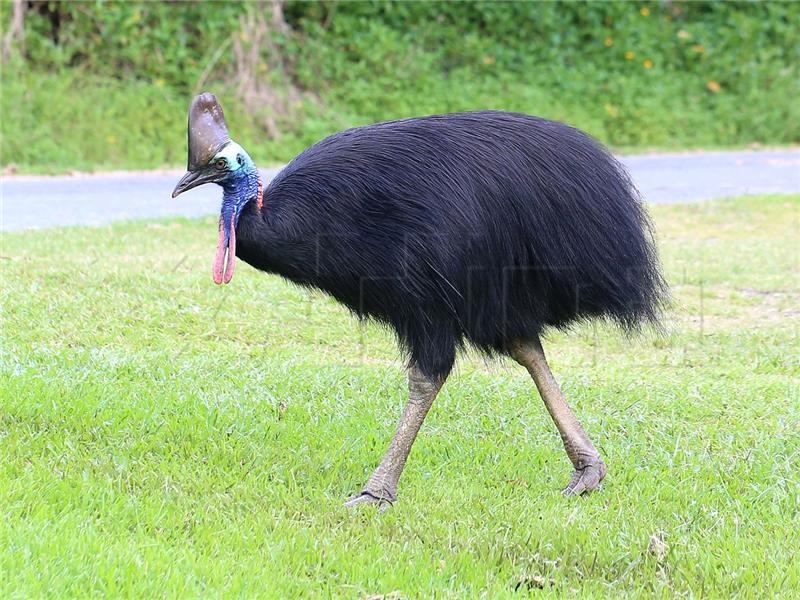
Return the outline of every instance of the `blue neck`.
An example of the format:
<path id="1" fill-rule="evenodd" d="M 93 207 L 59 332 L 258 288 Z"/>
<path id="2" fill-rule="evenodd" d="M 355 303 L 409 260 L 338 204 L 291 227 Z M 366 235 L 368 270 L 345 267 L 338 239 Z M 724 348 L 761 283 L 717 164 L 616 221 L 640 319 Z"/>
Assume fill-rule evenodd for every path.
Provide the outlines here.
<path id="1" fill-rule="evenodd" d="M 235 209 L 237 221 L 239 214 L 246 204 L 251 201 L 256 199 L 258 194 L 259 178 L 258 170 L 253 166 L 252 169 L 246 169 L 243 166 L 238 172 L 232 173 L 230 177 L 219 184 L 223 187 L 223 194 L 222 207 L 223 213 L 228 210 L 227 216 L 229 221 L 232 213 Z"/>
<path id="2" fill-rule="evenodd" d="M 223 196 L 221 208 L 221 218 L 226 236 L 226 245 L 231 236 L 230 228 L 232 216 L 234 220 L 234 226 L 238 225 L 239 217 L 246 204 L 256 199 L 258 195 L 259 183 L 259 173 L 254 164 L 250 163 L 231 173 L 229 177 L 219 183 L 223 189 Z"/>

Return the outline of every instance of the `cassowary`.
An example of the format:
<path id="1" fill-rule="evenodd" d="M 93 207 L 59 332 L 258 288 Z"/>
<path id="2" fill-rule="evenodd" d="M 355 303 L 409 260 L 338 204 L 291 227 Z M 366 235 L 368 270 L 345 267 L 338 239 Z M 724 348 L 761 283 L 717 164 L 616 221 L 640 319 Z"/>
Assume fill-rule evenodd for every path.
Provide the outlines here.
<path id="1" fill-rule="evenodd" d="M 174 189 L 173 197 L 196 186 L 214 181 L 223 188 L 218 244 L 213 265 L 214 282 L 227 284 L 233 275 L 235 255 L 258 269 L 328 293 L 362 318 L 372 318 L 391 327 L 408 358 L 408 402 L 388 450 L 366 485 L 346 505 L 395 502 L 400 475 L 425 417 L 451 369 L 458 350 L 468 344 L 488 354 L 508 355 L 528 370 L 560 434 L 575 471 L 563 493 L 571 496 L 596 489 L 606 473 L 606 465 L 564 398 L 546 360 L 539 337 L 548 327 L 563 328 L 587 318 L 608 318 L 628 329 L 656 320 L 665 291 L 647 215 L 624 169 L 606 150 L 586 134 L 567 125 L 527 115 L 495 111 L 448 114 L 392 121 L 347 130 L 326 138 L 294 158 L 263 191 L 255 164 L 246 151 L 229 137 L 221 106 L 211 93 L 203 93 L 191 102 L 188 124 L 188 171 Z"/>

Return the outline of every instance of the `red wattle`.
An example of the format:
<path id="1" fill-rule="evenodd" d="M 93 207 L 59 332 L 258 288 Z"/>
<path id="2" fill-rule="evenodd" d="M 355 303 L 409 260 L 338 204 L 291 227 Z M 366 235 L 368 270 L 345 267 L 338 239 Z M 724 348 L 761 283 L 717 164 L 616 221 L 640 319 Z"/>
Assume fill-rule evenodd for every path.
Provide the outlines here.
<path id="1" fill-rule="evenodd" d="M 230 234 L 230 238 L 228 246 L 228 250 L 226 266 L 224 279 L 223 280 L 225 284 L 229 283 L 233 277 L 235 265 L 236 243 L 235 220 L 235 215 L 232 215 L 231 219 Z"/>
<path id="2" fill-rule="evenodd" d="M 219 285 L 223 280 L 223 267 L 226 247 L 225 242 L 225 234 L 222 221 L 220 218 L 219 231 L 219 238 L 215 256 L 212 267 L 213 277 L 215 283 Z"/>

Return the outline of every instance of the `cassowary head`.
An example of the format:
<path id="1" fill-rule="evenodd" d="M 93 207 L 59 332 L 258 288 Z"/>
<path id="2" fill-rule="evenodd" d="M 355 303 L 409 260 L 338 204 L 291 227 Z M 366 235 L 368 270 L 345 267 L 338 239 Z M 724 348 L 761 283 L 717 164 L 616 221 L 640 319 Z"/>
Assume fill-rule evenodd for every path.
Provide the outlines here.
<path id="1" fill-rule="evenodd" d="M 261 202 L 261 186 L 257 168 L 246 151 L 229 136 L 222 109 L 214 95 L 210 93 L 203 93 L 194 98 L 189 109 L 188 128 L 188 159 L 187 172 L 179 181 L 172 193 L 173 198 L 190 189 L 206 183 L 216 183 L 223 187 L 223 196 L 220 219 L 220 234 L 213 267 L 214 280 L 217 284 L 229 282 L 233 275 L 236 237 L 235 230 L 241 211 L 250 200 Z"/>

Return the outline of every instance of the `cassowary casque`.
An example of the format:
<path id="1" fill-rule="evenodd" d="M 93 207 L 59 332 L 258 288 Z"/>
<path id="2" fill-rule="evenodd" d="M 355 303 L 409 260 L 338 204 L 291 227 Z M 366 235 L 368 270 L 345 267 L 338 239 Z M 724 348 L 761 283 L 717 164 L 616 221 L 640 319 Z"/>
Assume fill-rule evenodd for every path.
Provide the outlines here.
<path id="1" fill-rule="evenodd" d="M 408 357 L 409 400 L 387 453 L 363 489 L 346 503 L 394 503 L 400 476 L 421 424 L 452 367 L 458 350 L 468 343 L 486 353 L 509 355 L 528 370 L 561 436 L 575 471 L 564 492 L 571 495 L 594 490 L 606 474 L 605 464 L 565 400 L 547 364 L 539 336 L 549 327 L 562 328 L 586 318 L 609 318 L 629 330 L 647 322 L 655 323 L 665 292 L 647 215 L 623 167 L 601 146 L 579 129 L 528 115 L 494 111 L 448 114 L 387 122 L 343 131 L 320 141 L 292 160 L 263 191 L 256 166 L 243 147 L 230 139 L 220 105 L 211 93 L 196 96 L 189 110 L 189 167 L 172 196 L 211 181 L 223 187 L 219 239 L 212 270 L 216 284 L 231 281 L 236 256 L 260 269 L 330 294 L 358 315 L 389 325 Z"/>

